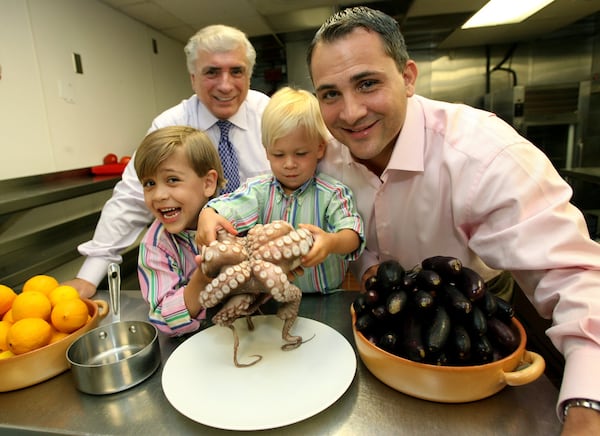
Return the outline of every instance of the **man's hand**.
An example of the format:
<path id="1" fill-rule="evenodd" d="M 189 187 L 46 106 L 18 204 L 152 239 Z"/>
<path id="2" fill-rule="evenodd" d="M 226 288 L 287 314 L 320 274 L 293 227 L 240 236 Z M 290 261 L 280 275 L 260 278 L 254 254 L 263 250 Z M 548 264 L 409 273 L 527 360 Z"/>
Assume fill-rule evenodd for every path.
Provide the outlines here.
<path id="1" fill-rule="evenodd" d="M 95 285 L 83 279 L 77 278 L 61 283 L 61 285 L 66 285 L 74 287 L 78 291 L 81 298 L 90 298 L 95 295 L 97 289 Z"/>
<path id="2" fill-rule="evenodd" d="M 198 246 L 207 245 L 216 240 L 217 231 L 222 228 L 234 235 L 238 233 L 234 226 L 225 218 L 221 216 L 213 209 L 209 207 L 205 207 L 199 215 L 196 236 L 196 242 Z"/>
<path id="3" fill-rule="evenodd" d="M 589 435 L 600 435 L 600 412 L 588 408 L 580 407 L 570 407 L 562 431 L 562 436 Z"/>

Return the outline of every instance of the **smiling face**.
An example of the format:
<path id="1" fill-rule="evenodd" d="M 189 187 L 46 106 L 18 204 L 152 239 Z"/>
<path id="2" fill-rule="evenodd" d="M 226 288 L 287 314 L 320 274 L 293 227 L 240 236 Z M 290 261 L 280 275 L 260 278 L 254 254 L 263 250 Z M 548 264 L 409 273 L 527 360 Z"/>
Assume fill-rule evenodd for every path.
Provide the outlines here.
<path id="1" fill-rule="evenodd" d="M 211 52 L 199 50 L 195 65 L 195 73 L 191 74 L 192 87 L 198 97 L 215 117 L 222 119 L 228 119 L 236 113 L 248 94 L 251 73 L 247 64 L 245 48 L 241 45 L 234 50 L 222 52 Z"/>
<path id="2" fill-rule="evenodd" d="M 276 140 L 270 145 L 266 149 L 272 172 L 282 185 L 286 194 L 290 194 L 301 186 L 314 175 L 319 160 L 323 157 L 325 146 L 323 140 L 317 139 L 312 139 L 307 133 L 305 127 L 299 127 L 288 134 Z"/>
<path id="3" fill-rule="evenodd" d="M 399 71 L 395 62 L 384 50 L 380 35 L 359 26 L 347 35 L 331 42 L 319 42 L 314 48 L 311 59 L 311 74 L 325 124 L 336 139 L 348 147 L 353 156 L 379 175 L 386 167 L 406 116 L 407 99 L 414 94 L 414 86 L 417 74 L 416 64 L 412 61 L 407 61 L 403 71 Z"/>
<path id="4" fill-rule="evenodd" d="M 211 169 L 204 177 L 198 176 L 189 163 L 183 147 L 178 147 L 172 154 L 159 165 L 155 174 L 144 178 L 141 182 L 143 187 L 145 204 L 153 214 L 166 228 L 169 233 L 177 233 L 187 229 L 196 229 L 198 217 L 201 209 L 215 192 L 216 188 L 217 172 Z"/>

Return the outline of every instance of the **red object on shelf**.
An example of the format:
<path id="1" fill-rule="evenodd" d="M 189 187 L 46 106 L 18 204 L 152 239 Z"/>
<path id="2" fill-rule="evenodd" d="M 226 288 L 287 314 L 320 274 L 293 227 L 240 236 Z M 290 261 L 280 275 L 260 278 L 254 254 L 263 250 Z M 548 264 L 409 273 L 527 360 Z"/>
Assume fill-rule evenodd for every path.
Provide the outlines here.
<path id="1" fill-rule="evenodd" d="M 123 172 L 126 166 L 125 164 L 116 163 L 114 164 L 108 164 L 91 167 L 91 172 L 96 175 L 121 175 Z"/>

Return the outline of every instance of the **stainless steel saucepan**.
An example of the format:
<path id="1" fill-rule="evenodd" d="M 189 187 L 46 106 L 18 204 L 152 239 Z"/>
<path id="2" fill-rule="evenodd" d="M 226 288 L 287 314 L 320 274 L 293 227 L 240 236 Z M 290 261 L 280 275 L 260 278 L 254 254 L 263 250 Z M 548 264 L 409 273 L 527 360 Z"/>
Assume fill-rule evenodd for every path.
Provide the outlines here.
<path id="1" fill-rule="evenodd" d="M 89 331 L 71 344 L 66 353 L 77 388 L 83 392 L 96 395 L 109 394 L 125 390 L 142 382 L 152 375 L 160 365 L 161 360 L 157 329 L 150 322 L 138 321 L 120 321 L 119 311 L 120 307 L 120 274 L 118 265 L 112 263 L 109 267 L 109 286 L 111 305 L 116 322 L 105 326 L 101 326 Z"/>

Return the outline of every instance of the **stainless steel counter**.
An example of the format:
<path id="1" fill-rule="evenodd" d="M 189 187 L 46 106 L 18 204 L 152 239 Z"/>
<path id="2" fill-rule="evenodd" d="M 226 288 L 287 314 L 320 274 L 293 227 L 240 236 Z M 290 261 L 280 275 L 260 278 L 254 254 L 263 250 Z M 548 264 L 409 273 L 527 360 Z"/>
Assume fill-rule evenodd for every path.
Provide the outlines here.
<path id="1" fill-rule="evenodd" d="M 559 435 L 560 426 L 554 410 L 558 391 L 545 376 L 528 385 L 517 387 L 508 387 L 490 398 L 467 404 L 442 404 L 416 399 L 391 389 L 372 376 L 357 356 L 358 364 L 356 376 L 345 394 L 334 404 L 316 416 L 286 427 L 258 432 L 262 435 L 438 435 L 443 433 L 449 435 Z M 54 434 L 89 434 L 184 435 L 188 434 L 222 435 L 235 433 L 201 425 L 182 415 L 170 405 L 163 393 L 161 385 L 162 368 L 172 351 L 187 338 L 171 339 L 161 334 L 160 342 L 163 365 L 151 377 L 140 385 L 120 393 L 102 396 L 84 394 L 76 390 L 70 371 L 35 386 L 12 392 L 0 393 L 0 434 L 14 435 L 39 433 Z M 303 296 L 300 312 L 301 316 L 318 320 L 341 332 L 354 347 L 350 322 L 349 307 L 357 292 L 345 292 L 327 296 Z M 146 320 L 147 308 L 138 291 L 124 291 L 121 300 L 121 320 Z M 95 298 L 107 299 L 107 293 L 101 290 Z M 102 323 L 113 322 L 110 313 Z M 321 356 L 325 359 L 335 359 L 337 356 Z M 285 397 L 281 401 L 294 405 Z M 197 395 L 212 395 L 209 391 Z"/>

